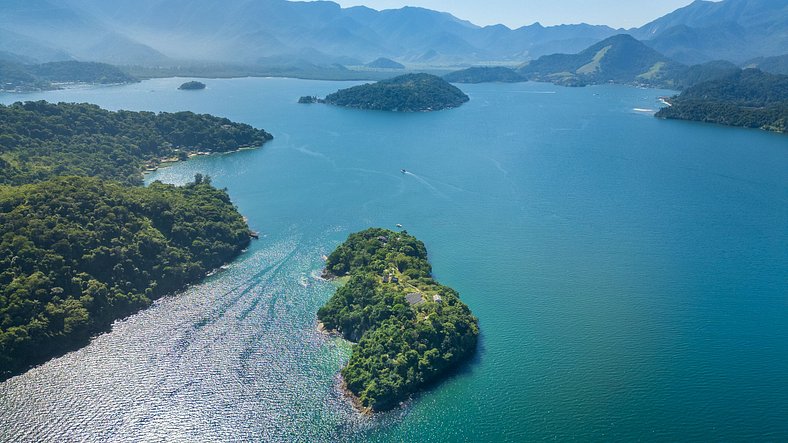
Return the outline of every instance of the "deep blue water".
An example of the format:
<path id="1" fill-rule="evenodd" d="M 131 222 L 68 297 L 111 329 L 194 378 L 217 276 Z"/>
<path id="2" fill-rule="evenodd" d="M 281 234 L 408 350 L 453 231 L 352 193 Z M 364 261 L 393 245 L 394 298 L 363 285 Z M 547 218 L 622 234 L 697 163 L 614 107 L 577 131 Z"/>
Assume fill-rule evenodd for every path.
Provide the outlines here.
<path id="1" fill-rule="evenodd" d="M 121 322 L 86 347 L 0 384 L 0 441 L 335 441 L 349 439 L 376 441 L 524 441 L 537 440 L 788 441 L 788 137 L 764 132 L 652 118 L 662 91 L 610 86 L 573 89 L 538 83 L 462 85 L 472 101 L 458 109 L 433 113 L 397 114 L 295 104 L 300 95 L 325 95 L 349 83 L 274 79 L 207 80 L 205 91 L 177 91 L 182 79 L 160 79 L 129 86 L 68 90 L 24 95 L 0 94 L 0 103 L 22 100 L 87 101 L 112 109 L 208 112 L 267 129 L 277 138 L 261 149 L 195 159 L 160 170 L 148 179 L 184 184 L 198 172 L 211 175 L 215 184 L 225 188 L 262 238 L 235 262 L 206 281 Z M 454 376 L 397 411 L 372 418 L 358 416 L 339 394 L 336 374 L 349 356 L 350 345 L 315 332 L 315 311 L 332 294 L 333 286 L 317 279 L 325 255 L 351 232 L 371 226 L 394 227 L 398 222 L 426 243 L 437 280 L 458 290 L 480 320 L 482 339 L 477 359 Z"/>

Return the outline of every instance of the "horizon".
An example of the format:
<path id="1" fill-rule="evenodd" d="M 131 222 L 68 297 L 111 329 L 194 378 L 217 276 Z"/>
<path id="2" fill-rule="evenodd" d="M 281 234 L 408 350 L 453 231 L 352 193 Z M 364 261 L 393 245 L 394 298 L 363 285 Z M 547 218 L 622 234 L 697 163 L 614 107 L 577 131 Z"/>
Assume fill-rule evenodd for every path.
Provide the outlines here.
<path id="1" fill-rule="evenodd" d="M 424 8 L 449 13 L 458 18 L 480 26 L 487 26 L 501 24 L 513 29 L 538 23 L 544 26 L 552 26 L 577 24 L 604 25 L 617 29 L 629 29 L 639 27 L 690 4 L 695 0 L 664 0 L 657 2 L 650 0 L 632 0 L 623 5 L 617 0 L 599 0 L 593 4 L 580 0 L 562 0 L 558 2 L 547 0 L 532 0 L 526 3 L 518 0 L 493 0 L 482 5 L 471 0 L 456 0 L 450 4 L 440 0 L 326 0 L 333 1 L 344 8 L 363 6 L 376 10 L 399 9 L 407 6 Z M 611 17 L 610 10 L 616 10 L 616 15 Z"/>

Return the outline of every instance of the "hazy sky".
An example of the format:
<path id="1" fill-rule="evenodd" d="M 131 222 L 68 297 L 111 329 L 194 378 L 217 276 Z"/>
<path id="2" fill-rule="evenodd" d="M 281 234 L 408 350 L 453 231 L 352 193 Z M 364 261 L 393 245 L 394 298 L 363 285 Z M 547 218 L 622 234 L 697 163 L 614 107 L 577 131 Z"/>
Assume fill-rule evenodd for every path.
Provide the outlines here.
<path id="1" fill-rule="evenodd" d="M 418 6 L 441 11 L 449 12 L 458 17 L 482 25 L 501 23 L 513 28 L 531 24 L 537 21 L 545 25 L 582 22 L 628 28 L 642 25 L 680 7 L 688 5 L 693 0 L 333 0 L 344 7 L 363 5 L 376 9 L 399 8 L 403 6 Z"/>

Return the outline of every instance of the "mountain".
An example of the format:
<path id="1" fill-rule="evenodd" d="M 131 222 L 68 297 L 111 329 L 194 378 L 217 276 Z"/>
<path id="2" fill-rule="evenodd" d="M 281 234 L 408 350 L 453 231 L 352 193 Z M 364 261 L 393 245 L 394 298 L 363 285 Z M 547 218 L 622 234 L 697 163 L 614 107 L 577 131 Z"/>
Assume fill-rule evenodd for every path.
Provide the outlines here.
<path id="1" fill-rule="evenodd" d="M 566 85 L 580 85 L 604 83 L 608 82 L 651 85 L 663 85 L 684 67 L 645 45 L 628 34 L 619 34 L 597 43 L 577 54 L 555 54 L 541 57 L 524 65 L 518 69 L 519 73 L 528 79 L 551 82 Z"/>
<path id="2" fill-rule="evenodd" d="M 322 64 L 361 64 L 358 60 L 372 60 L 383 57 L 396 60 L 435 65 L 466 63 L 490 60 L 522 61 L 556 51 L 574 52 L 616 33 L 611 27 L 581 24 L 544 27 L 538 23 L 513 30 L 501 25 L 481 27 L 442 12 L 412 7 L 379 11 L 364 7 L 343 8 L 330 1 L 296 2 L 281 0 L 233 0 L 225 3 L 211 0 L 41 0 L 6 0 L 0 19 L 0 36 L 8 35 L 36 50 L 23 54 L 3 42 L 11 38 L 0 39 L 0 50 L 19 55 L 31 54 L 33 59 L 40 62 L 72 59 L 101 61 L 115 64 L 170 65 L 186 62 L 213 62 L 255 65 L 280 65 L 283 60 Z"/>
<path id="3" fill-rule="evenodd" d="M 764 129 L 788 134 L 788 76 L 765 73 L 756 69 L 746 69 L 720 79 L 705 82 L 692 86 L 676 97 L 670 99 L 671 106 L 664 108 L 657 113 L 657 117 L 663 118 L 688 120 Z"/>
<path id="4" fill-rule="evenodd" d="M 653 48 L 678 61 L 689 64 L 700 63 L 717 59 L 723 59 L 738 63 L 760 56 L 769 56 L 782 54 L 788 46 L 788 0 L 726 0 L 717 2 L 697 0 L 691 4 L 632 31 L 633 36 L 644 41 Z"/>
<path id="5" fill-rule="evenodd" d="M 365 65 L 367 67 L 375 69 L 399 69 L 397 70 L 405 69 L 405 66 L 393 60 L 386 58 L 381 57 Z"/>
<path id="6" fill-rule="evenodd" d="M 443 76 L 444 80 L 453 83 L 481 83 L 492 82 L 513 83 L 526 81 L 525 78 L 512 69 L 505 67 L 473 67 L 453 72 Z"/>
<path id="7" fill-rule="evenodd" d="M 749 61 L 744 64 L 743 67 L 748 68 L 756 68 L 762 71 L 777 74 L 788 75 L 788 53 L 780 56 L 766 57 L 760 57 Z"/>

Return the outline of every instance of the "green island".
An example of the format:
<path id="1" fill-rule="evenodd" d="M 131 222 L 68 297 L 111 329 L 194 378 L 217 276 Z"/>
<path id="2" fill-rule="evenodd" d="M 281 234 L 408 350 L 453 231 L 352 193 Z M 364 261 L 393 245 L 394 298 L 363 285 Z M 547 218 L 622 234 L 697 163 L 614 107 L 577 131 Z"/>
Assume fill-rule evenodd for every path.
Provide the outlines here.
<path id="1" fill-rule="evenodd" d="M 206 88 L 206 84 L 198 81 L 190 81 L 184 83 L 180 85 L 178 89 L 181 90 L 201 90 Z"/>
<path id="2" fill-rule="evenodd" d="M 35 91 L 59 89 L 59 84 L 99 84 L 104 85 L 134 83 L 140 81 L 119 68 L 105 63 L 69 61 L 42 63 L 30 65 L 0 60 L 0 90 L 17 91 Z"/>
<path id="3" fill-rule="evenodd" d="M 422 242 L 407 233 L 371 227 L 364 231 L 352 234 L 327 257 L 326 274 L 341 277 L 344 283 L 318 312 L 318 319 L 326 330 L 339 332 L 345 339 L 355 342 L 349 362 L 341 371 L 345 388 L 357 407 L 365 411 L 382 411 L 394 408 L 413 394 L 438 381 L 475 353 L 479 334 L 478 322 L 456 291 L 433 280 L 425 246 Z"/>
<path id="4" fill-rule="evenodd" d="M 109 329 L 113 321 L 150 305 L 153 300 L 203 279 L 206 273 L 233 259 L 249 244 L 252 233 L 225 190 L 213 188 L 210 177 L 197 174 L 193 183 L 180 187 L 156 182 L 146 187 L 140 186 L 147 161 L 193 149 L 226 151 L 263 143 L 271 134 L 217 117 L 190 113 L 110 112 L 91 105 L 29 102 L 0 107 L 0 380 L 6 379 L 48 359 L 87 344 L 92 335 Z"/>
<path id="5" fill-rule="evenodd" d="M 91 104 L 54 104 L 42 101 L 12 104 L 8 106 L 0 105 L 0 184 L 17 185 L 45 180 L 53 176 L 72 175 L 93 176 L 139 186 L 143 182 L 142 171 L 155 169 L 162 163 L 187 159 L 190 155 L 232 151 L 246 147 L 257 147 L 274 138 L 268 133 L 245 124 L 236 123 L 224 118 L 190 112 L 164 113 L 122 111 L 112 112 Z"/>
<path id="6" fill-rule="evenodd" d="M 422 74 L 407 74 L 374 83 L 361 85 L 337 91 L 325 97 L 322 102 L 334 105 L 359 109 L 408 112 L 417 112 L 434 111 L 459 107 L 470 98 L 460 90 L 443 79 L 434 75 L 421 73 Z M 303 101 L 307 103 L 320 102 L 316 97 L 314 101 Z"/>
<path id="7" fill-rule="evenodd" d="M 659 118 L 689 120 L 760 129 L 783 133 L 788 133 L 788 76 L 766 73 L 756 69 L 744 69 L 724 78 L 700 83 L 687 89 L 677 96 L 667 99 L 670 106 L 663 108 L 655 115 Z"/>

